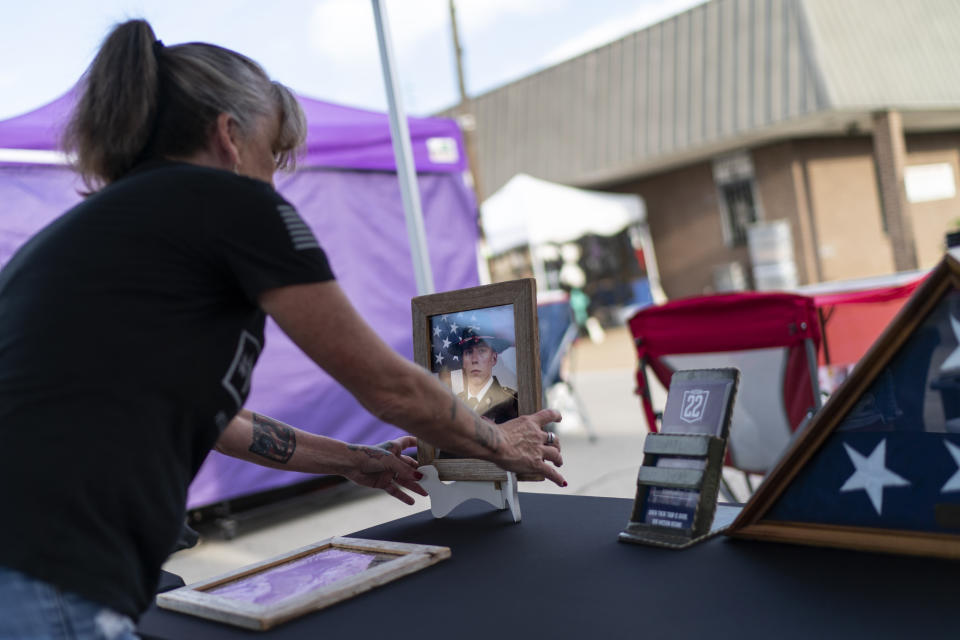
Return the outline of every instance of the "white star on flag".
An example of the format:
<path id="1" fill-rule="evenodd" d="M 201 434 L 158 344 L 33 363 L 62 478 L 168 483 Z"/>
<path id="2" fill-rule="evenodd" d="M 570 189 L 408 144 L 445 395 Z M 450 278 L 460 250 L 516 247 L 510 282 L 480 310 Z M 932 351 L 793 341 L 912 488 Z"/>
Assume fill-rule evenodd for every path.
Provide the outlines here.
<path id="1" fill-rule="evenodd" d="M 941 373 L 950 371 L 960 369 L 960 344 L 958 346 L 946 358 L 940 368 Z M 960 343 L 960 323 L 951 314 L 950 318 L 950 322 L 954 335 Z"/>
<path id="2" fill-rule="evenodd" d="M 439 336 L 441 334 L 441 330 L 439 325 L 438 325 L 434 327 L 434 334 L 435 336 Z"/>
<path id="3" fill-rule="evenodd" d="M 451 344 L 450 340 L 446 338 L 444 338 L 443 343 L 442 342 L 443 346 L 444 349 L 448 349 Z"/>
<path id="4" fill-rule="evenodd" d="M 451 326 L 451 332 L 454 333 L 458 330 L 459 326 L 454 321 Z"/>
<path id="5" fill-rule="evenodd" d="M 437 353 L 436 356 L 436 360 L 437 364 L 442 365 L 444 359 L 442 353 Z"/>
<path id="6" fill-rule="evenodd" d="M 958 470 L 951 476 L 941 489 L 941 494 L 950 491 L 960 491 L 960 447 L 959 447 L 944 439 L 944 443 L 948 449 L 949 452 L 958 466 Z"/>
<path id="7" fill-rule="evenodd" d="M 885 439 L 878 444 L 869 457 L 865 457 L 844 442 L 844 446 L 856 470 L 840 489 L 840 493 L 858 490 L 865 490 L 878 515 L 882 515 L 882 508 L 883 488 L 890 486 L 899 486 L 910 485 L 909 481 L 894 473 L 885 467 Z"/>

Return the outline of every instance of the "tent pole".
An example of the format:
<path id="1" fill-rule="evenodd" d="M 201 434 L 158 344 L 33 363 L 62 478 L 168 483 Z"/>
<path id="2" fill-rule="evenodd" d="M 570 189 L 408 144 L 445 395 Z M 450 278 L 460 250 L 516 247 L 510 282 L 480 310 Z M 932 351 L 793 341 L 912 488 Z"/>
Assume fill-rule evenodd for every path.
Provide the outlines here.
<path id="1" fill-rule="evenodd" d="M 528 245 L 531 258 L 531 266 L 533 274 L 537 284 L 537 291 L 547 291 L 548 285 L 544 261 L 540 254 L 540 246 Z"/>
<path id="2" fill-rule="evenodd" d="M 371 0 L 376 26 L 381 63 L 389 109 L 390 127 L 411 252 L 418 295 L 435 293 L 416 174 L 413 158 L 408 125 L 397 87 L 394 58 L 384 0 Z"/>

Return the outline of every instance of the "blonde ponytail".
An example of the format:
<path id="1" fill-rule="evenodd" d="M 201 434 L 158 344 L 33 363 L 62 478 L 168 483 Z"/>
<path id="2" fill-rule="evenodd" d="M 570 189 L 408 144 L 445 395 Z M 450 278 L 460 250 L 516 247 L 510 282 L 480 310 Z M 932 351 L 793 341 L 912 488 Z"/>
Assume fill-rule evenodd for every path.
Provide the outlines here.
<path id="1" fill-rule="evenodd" d="M 75 167 L 88 187 L 94 190 L 119 178 L 131 169 L 143 150 L 152 132 L 157 112 L 159 87 L 157 61 L 154 50 L 155 35 L 149 24 L 141 19 L 118 25 L 107 38 L 82 79 L 83 91 L 65 130 L 63 144 L 66 151 L 75 157 Z"/>
<path id="2" fill-rule="evenodd" d="M 228 113 L 234 117 L 243 136 L 254 132 L 257 118 L 279 114 L 281 127 L 278 139 L 274 144 L 278 167 L 293 168 L 295 150 L 303 145 L 306 137 L 306 122 L 302 109 L 291 91 L 279 83 L 272 82 L 256 62 L 236 52 L 212 44 L 194 43 L 163 47 L 146 21 L 134 20 L 117 26 L 109 35 L 83 78 L 83 92 L 64 134 L 64 149 L 75 156 L 75 167 L 90 190 L 95 190 L 122 177 L 141 161 L 157 157 L 184 158 L 205 147 L 219 114 Z"/>

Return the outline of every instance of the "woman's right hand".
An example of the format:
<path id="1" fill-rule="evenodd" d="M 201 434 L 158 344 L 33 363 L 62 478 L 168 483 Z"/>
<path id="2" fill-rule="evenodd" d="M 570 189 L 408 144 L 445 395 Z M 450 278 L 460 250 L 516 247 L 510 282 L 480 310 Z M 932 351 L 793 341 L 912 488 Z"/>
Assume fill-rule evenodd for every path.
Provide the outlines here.
<path id="1" fill-rule="evenodd" d="M 496 454 L 490 459 L 503 469 L 521 474 L 531 474 L 542 475 L 559 486 L 567 486 L 567 482 L 556 469 L 563 464 L 559 439 L 555 433 L 544 431 L 543 427 L 552 422 L 559 422 L 562 418 L 559 412 L 551 409 L 546 409 L 533 414 L 522 416 L 498 425 L 486 421 L 490 428 L 498 433 L 499 444 Z"/>

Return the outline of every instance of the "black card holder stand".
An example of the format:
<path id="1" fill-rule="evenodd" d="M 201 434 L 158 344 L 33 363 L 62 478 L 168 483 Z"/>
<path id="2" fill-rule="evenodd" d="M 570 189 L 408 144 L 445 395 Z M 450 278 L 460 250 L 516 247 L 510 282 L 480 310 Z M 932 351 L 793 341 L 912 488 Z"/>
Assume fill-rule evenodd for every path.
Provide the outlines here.
<path id="1" fill-rule="evenodd" d="M 711 529 L 716 511 L 721 476 L 727 441 L 726 437 L 697 434 L 669 434 L 651 433 L 646 436 L 644 448 L 644 459 L 637 476 L 637 493 L 631 518 L 627 526 L 619 535 L 619 541 L 675 548 L 685 548 L 721 532 L 725 527 Z M 652 487 L 668 489 L 682 489 L 699 491 L 699 495 L 691 527 L 675 528 L 643 523 L 646 500 Z M 668 468 L 655 466 L 661 457 L 676 457 L 688 459 L 703 459 L 705 463 L 703 469 L 687 468 Z"/>

